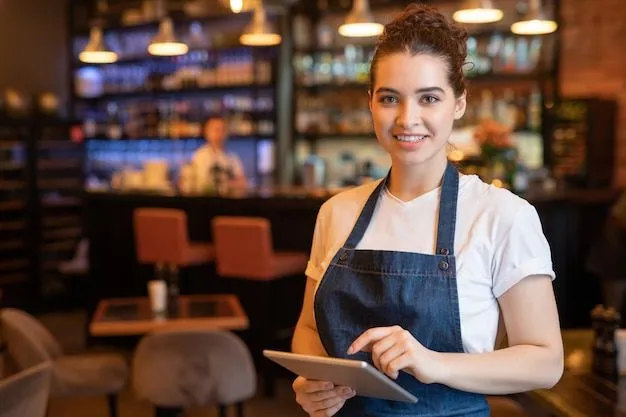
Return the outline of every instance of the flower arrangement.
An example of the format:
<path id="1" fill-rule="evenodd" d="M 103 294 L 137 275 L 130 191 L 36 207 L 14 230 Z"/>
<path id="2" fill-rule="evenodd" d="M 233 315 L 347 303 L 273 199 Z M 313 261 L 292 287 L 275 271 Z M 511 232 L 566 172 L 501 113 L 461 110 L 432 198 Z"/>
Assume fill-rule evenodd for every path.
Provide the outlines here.
<path id="1" fill-rule="evenodd" d="M 474 134 L 474 138 L 479 145 L 480 145 L 483 156 L 489 158 L 509 151 L 514 149 L 511 139 L 511 133 L 509 129 L 493 120 L 489 119 L 484 119 L 475 129 Z"/>
<path id="2" fill-rule="evenodd" d="M 511 139 L 511 130 L 491 119 L 485 119 L 475 129 L 474 134 L 474 138 L 479 145 L 481 150 L 481 155 L 484 162 L 483 178 L 489 182 L 498 179 L 510 184 L 516 168 L 517 162 L 517 153 Z"/>

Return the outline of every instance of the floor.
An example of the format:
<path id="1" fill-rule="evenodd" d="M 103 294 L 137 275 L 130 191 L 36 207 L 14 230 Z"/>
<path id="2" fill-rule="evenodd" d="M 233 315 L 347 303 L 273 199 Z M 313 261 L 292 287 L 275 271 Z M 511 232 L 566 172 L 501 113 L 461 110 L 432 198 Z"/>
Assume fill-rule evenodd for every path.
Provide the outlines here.
<path id="1" fill-rule="evenodd" d="M 86 315 L 79 311 L 74 312 L 47 314 L 39 317 L 46 327 L 58 338 L 66 353 L 77 353 L 84 350 Z M 245 417 L 295 416 L 306 416 L 295 402 L 290 386 L 291 382 L 287 377 L 279 380 L 275 398 L 268 398 L 258 395 L 245 404 Z M 48 417 L 108 417 L 108 412 L 105 397 L 83 397 L 81 398 L 51 399 Z M 127 388 L 120 396 L 119 403 L 119 417 L 153 417 L 153 409 L 148 403 L 135 398 L 131 389 Z M 212 408 L 202 408 L 198 409 L 188 410 L 187 417 L 209 417 L 218 415 L 217 410 Z M 232 416 L 236 415 L 232 409 Z"/>

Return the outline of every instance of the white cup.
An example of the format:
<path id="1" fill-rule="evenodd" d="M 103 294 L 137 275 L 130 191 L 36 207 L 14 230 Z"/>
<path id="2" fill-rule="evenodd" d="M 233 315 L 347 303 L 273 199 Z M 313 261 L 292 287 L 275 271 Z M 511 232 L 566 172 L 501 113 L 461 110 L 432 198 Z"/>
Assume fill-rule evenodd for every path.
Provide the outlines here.
<path id="1" fill-rule="evenodd" d="M 165 280 L 152 280 L 148 282 L 148 291 L 152 312 L 155 314 L 161 314 L 166 311 L 167 295 L 167 286 Z"/>

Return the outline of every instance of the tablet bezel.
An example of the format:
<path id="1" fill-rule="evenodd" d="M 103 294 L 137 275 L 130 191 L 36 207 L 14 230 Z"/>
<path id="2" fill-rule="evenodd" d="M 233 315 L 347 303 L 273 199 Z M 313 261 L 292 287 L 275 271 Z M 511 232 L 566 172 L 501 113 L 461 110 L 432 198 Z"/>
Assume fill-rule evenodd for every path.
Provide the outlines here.
<path id="1" fill-rule="evenodd" d="M 345 385 L 354 389 L 358 395 L 410 403 L 417 403 L 418 399 L 395 382 L 365 361 L 318 356 L 271 350 L 263 350 L 263 355 L 267 358 L 298 375 L 308 379 L 314 379 L 332 382 L 337 385 Z"/>

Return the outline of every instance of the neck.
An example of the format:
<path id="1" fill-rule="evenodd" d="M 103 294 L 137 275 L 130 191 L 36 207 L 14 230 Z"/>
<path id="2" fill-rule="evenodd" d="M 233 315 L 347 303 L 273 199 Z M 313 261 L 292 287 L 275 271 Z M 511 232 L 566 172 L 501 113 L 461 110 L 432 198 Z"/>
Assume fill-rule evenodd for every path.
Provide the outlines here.
<path id="1" fill-rule="evenodd" d="M 447 164 L 447 158 L 442 158 L 429 163 L 415 165 L 393 164 L 391 170 L 391 176 L 387 184 L 388 191 L 402 201 L 408 201 L 416 198 L 423 194 L 433 190 L 440 186 Z"/>

